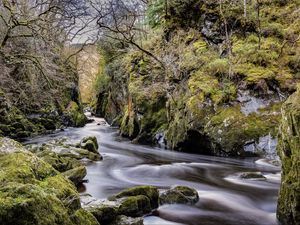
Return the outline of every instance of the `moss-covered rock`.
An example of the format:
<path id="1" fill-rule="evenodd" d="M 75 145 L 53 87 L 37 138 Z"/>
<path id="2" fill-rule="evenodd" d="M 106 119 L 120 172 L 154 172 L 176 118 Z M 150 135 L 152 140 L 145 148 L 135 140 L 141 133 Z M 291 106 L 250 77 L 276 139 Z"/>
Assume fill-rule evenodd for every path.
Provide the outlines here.
<path id="1" fill-rule="evenodd" d="M 277 215 L 280 222 L 285 225 L 299 225 L 300 217 L 300 168 L 299 164 L 300 160 L 300 97 L 300 92 L 299 90 L 290 97 L 282 107 L 282 117 L 279 135 L 280 139 L 278 150 L 278 153 L 282 161 L 282 180 L 278 203 Z"/>
<path id="2" fill-rule="evenodd" d="M 61 174 L 47 178 L 42 182 L 40 184 L 41 187 L 46 188 L 52 191 L 62 202 L 69 211 L 80 209 L 80 200 L 79 195 L 73 183 L 62 175 Z"/>
<path id="3" fill-rule="evenodd" d="M 83 182 L 83 180 L 87 174 L 87 171 L 85 167 L 84 166 L 81 166 L 77 167 L 73 169 L 68 170 L 65 172 L 61 174 L 63 175 L 73 182 L 76 186 L 81 183 Z"/>
<path id="4" fill-rule="evenodd" d="M 26 183 L 36 183 L 45 179 L 50 176 L 55 176 L 59 173 L 55 169 L 48 164 L 41 160 L 37 157 L 30 153 L 26 152 L 17 152 L 8 154 L 1 156 L 0 165 L 0 181 L 2 185 L 7 184 L 11 182 Z"/>
<path id="5" fill-rule="evenodd" d="M 109 224 L 115 219 L 118 214 L 118 210 L 119 204 L 115 202 L 108 201 L 104 201 L 104 202 L 97 203 L 93 203 L 89 204 L 86 206 L 85 207 L 86 210 L 93 214 L 100 224 Z"/>
<path id="6" fill-rule="evenodd" d="M 52 166 L 54 168 L 60 172 L 64 172 L 75 168 L 81 166 L 81 163 L 77 160 L 73 158 L 67 157 L 63 157 L 52 151 L 46 150 L 44 151 L 40 151 L 36 152 L 36 155 Z"/>
<path id="7" fill-rule="evenodd" d="M 83 149 L 85 149 L 96 154 L 100 153 L 98 151 L 98 149 L 99 147 L 97 139 L 95 136 L 90 136 L 92 137 L 86 137 L 82 139 L 80 143 L 80 147 Z"/>
<path id="8" fill-rule="evenodd" d="M 0 223 L 11 225 L 15 224 L 26 225 L 35 224 L 48 225 L 68 225 L 83 224 L 83 219 L 87 219 L 86 224 L 98 224 L 91 214 L 80 212 L 81 206 L 78 192 L 72 182 L 62 175 L 49 164 L 25 149 L 23 146 L 13 141 L 4 138 L 0 140 L 0 219 Z M 7 151 L 8 147 L 12 151 Z"/>
<path id="9" fill-rule="evenodd" d="M 136 195 L 138 196 L 134 196 L 126 197 L 120 200 L 120 205 L 118 211 L 119 214 L 132 217 L 139 217 L 151 212 L 151 205 L 150 201 L 148 197 L 144 195 Z"/>
<path id="10" fill-rule="evenodd" d="M 86 158 L 93 161 L 97 161 L 102 160 L 102 157 L 98 151 L 94 149 L 96 148 L 94 141 L 92 145 L 94 152 L 84 149 L 80 148 L 80 144 L 76 145 L 68 142 L 68 139 L 57 139 L 59 140 L 54 140 L 43 144 L 38 146 L 28 146 L 27 148 L 39 156 L 43 158 L 50 163 L 55 167 L 64 172 L 63 169 L 72 168 L 76 166 L 75 160 L 78 160 Z"/>
<path id="11" fill-rule="evenodd" d="M 80 159 L 86 158 L 91 160 L 94 161 L 99 161 L 103 159 L 101 155 L 98 152 L 97 154 L 89 151 L 88 150 L 80 149 L 74 149 L 74 152 L 78 154 L 77 158 Z"/>
<path id="12" fill-rule="evenodd" d="M 160 204 L 194 204 L 198 202 L 199 198 L 198 192 L 194 189 L 189 187 L 183 186 L 178 186 L 174 187 L 161 193 L 159 197 Z"/>
<path id="13" fill-rule="evenodd" d="M 91 213 L 86 210 L 83 209 L 79 209 L 73 214 L 71 218 L 74 224 L 79 225 L 100 225 L 100 224 L 97 220 Z"/>
<path id="14" fill-rule="evenodd" d="M 2 96 L 0 96 L 0 108 L 1 106 L 0 115 L 0 119 L 1 123 L 0 128 L 4 136 L 8 136 L 17 139 L 25 138 L 35 134 L 44 130 L 39 128 L 40 127 L 34 124 L 26 117 L 24 113 L 20 111 L 17 107 L 13 106 L 12 104 L 2 92 Z"/>
<path id="15" fill-rule="evenodd" d="M 218 109 L 214 114 L 210 115 L 209 119 L 206 124 L 204 130 L 206 135 L 210 137 L 211 143 L 211 148 L 214 155 L 222 155 L 222 151 L 226 155 L 237 155 L 244 156 L 247 154 L 262 154 L 258 151 L 246 152 L 244 146 L 248 143 L 254 142 L 258 142 L 260 138 L 266 136 L 270 134 L 274 137 L 276 136 L 277 128 L 280 118 L 280 114 L 277 109 L 268 108 L 264 111 L 258 112 L 254 112 L 248 115 L 243 114 L 239 105 L 235 107 L 223 107 Z"/>
<path id="16" fill-rule="evenodd" d="M 119 193 L 114 196 L 116 198 L 121 198 L 130 196 L 134 196 L 143 195 L 149 198 L 151 205 L 152 209 L 154 209 L 158 207 L 158 201 L 159 193 L 157 188 L 150 186 L 137 186 L 139 187 L 135 187 L 127 189 Z"/>
<path id="17" fill-rule="evenodd" d="M 72 101 L 71 101 L 63 113 L 65 118 L 64 120 L 65 120 L 66 125 L 71 126 L 77 127 L 81 127 L 85 125 L 87 122 L 87 118 L 84 114 L 82 109 L 76 102 Z"/>
<path id="18" fill-rule="evenodd" d="M 68 211 L 59 199 L 53 194 L 49 193 L 44 189 L 37 185 L 29 184 L 11 183 L 0 187 L 0 220 L 1 224 L 14 225 L 12 224 L 29 225 L 43 224 L 60 225 L 69 225 L 73 224 L 69 216 Z"/>
<path id="19" fill-rule="evenodd" d="M 20 152 L 29 152 L 25 149 L 24 149 L 22 145 L 18 142 L 8 138 L 2 137 L 0 137 L 0 155 L 11 154 L 9 153 Z"/>

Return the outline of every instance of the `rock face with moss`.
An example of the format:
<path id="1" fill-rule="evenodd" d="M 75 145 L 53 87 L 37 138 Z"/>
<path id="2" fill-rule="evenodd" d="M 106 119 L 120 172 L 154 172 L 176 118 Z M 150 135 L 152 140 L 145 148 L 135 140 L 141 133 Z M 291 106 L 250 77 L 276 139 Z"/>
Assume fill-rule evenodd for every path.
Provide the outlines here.
<path id="1" fill-rule="evenodd" d="M 278 153 L 280 155 L 282 162 L 282 181 L 278 203 L 278 208 L 277 212 L 278 218 L 283 225 L 300 225 L 300 164 L 299 166 L 300 158 L 300 91 L 299 89 L 296 93 L 291 96 L 283 106 L 282 111 L 282 118 L 280 130 L 279 134 L 280 138 Z"/>
<path id="2" fill-rule="evenodd" d="M 107 118 L 109 122 L 120 126 L 121 134 L 139 143 L 159 143 L 174 149 L 212 155 L 231 156 L 266 155 L 272 157 L 276 155 L 277 134 L 282 102 L 296 89 L 296 83 L 299 79 L 298 71 L 299 65 L 299 43 L 297 39 L 300 33 L 299 17 L 296 12 L 300 6 L 298 1 L 261 1 L 260 6 L 260 23 L 257 23 L 256 12 L 257 8 L 254 2 L 248 2 L 248 15 L 245 19 L 243 4 L 235 4 L 231 1 L 223 1 L 223 5 L 216 1 L 207 0 L 169 1 L 169 17 L 155 23 L 152 37 L 143 42 L 144 48 L 150 50 L 160 62 L 143 53 L 133 49 L 115 60 L 108 62 L 107 69 L 103 77 L 107 85 L 99 90 L 97 110 L 98 114 Z M 155 11 L 153 18 L 162 18 Z M 158 4 L 163 1 L 156 1 L 150 4 Z M 225 25 L 230 30 L 226 35 Z"/>
<path id="3" fill-rule="evenodd" d="M 4 136 L 8 136 L 15 139 L 20 139 L 43 133 L 49 131 L 53 131 L 62 127 L 68 126 L 81 127 L 85 125 L 87 121 L 87 119 L 83 112 L 83 109 L 79 100 L 79 94 L 73 102 L 68 96 L 66 100 L 70 102 L 61 103 L 60 107 L 53 105 L 50 103 L 43 108 L 41 108 L 37 111 L 31 111 L 25 112 L 20 110 L 17 105 L 12 104 L 10 100 L 0 88 L 0 119 L 1 123 L 0 128 L 0 135 Z"/>
<path id="4" fill-rule="evenodd" d="M 81 208 L 79 195 L 74 185 L 50 165 L 25 149 L 19 144 L 9 139 L 0 139 L 0 224 L 11 225 L 15 224 L 22 225 L 35 225 L 39 224 L 48 225 L 76 225 L 80 224 L 99 225 L 95 217 L 90 213 Z"/>

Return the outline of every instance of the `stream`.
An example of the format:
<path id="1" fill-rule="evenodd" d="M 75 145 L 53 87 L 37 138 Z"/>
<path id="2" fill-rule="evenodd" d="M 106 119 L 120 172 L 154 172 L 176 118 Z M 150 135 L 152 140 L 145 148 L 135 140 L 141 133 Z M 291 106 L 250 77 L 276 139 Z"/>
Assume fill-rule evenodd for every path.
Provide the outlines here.
<path id="1" fill-rule="evenodd" d="M 277 197 L 280 184 L 280 168 L 267 163 L 265 159 L 251 158 L 243 159 L 223 158 L 190 154 L 171 151 L 159 148 L 140 145 L 131 143 L 128 139 L 122 138 L 118 135 L 118 129 L 110 127 L 102 118 L 92 118 L 96 120 L 82 128 L 69 128 L 64 131 L 34 138 L 26 142 L 38 144 L 57 138 L 66 137 L 77 142 L 85 136 L 96 136 L 100 146 L 99 150 L 103 157 L 103 161 L 97 162 L 85 162 L 88 173 L 86 178 L 88 182 L 78 189 L 82 193 L 88 193 L 97 198 L 105 198 L 126 188 L 141 185 L 153 185 L 162 190 L 174 185 L 185 185 L 197 189 L 200 199 L 196 206 L 180 205 L 162 205 L 153 215 L 145 217 L 144 225 L 176 225 L 180 224 L 197 225 L 277 225 L 276 215 Z M 238 177 L 240 172 L 260 172 L 268 179 L 264 180 L 245 180 Z"/>

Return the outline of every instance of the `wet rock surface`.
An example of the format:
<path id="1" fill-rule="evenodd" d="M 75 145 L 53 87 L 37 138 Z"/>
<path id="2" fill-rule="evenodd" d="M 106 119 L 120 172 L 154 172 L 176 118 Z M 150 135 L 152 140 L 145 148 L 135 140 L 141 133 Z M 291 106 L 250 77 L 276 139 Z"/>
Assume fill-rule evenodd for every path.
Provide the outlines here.
<path id="1" fill-rule="evenodd" d="M 172 187 L 172 188 L 161 193 L 159 197 L 159 201 L 161 205 L 164 204 L 188 204 L 192 205 L 198 202 L 199 201 L 199 197 L 198 192 L 194 189 L 189 187 L 181 186 L 175 186 L 177 187 Z"/>
<path id="2" fill-rule="evenodd" d="M 258 172 L 246 172 L 248 173 L 243 173 L 239 175 L 239 178 L 242 179 L 259 180 L 266 180 L 267 178 L 262 174 Z"/>

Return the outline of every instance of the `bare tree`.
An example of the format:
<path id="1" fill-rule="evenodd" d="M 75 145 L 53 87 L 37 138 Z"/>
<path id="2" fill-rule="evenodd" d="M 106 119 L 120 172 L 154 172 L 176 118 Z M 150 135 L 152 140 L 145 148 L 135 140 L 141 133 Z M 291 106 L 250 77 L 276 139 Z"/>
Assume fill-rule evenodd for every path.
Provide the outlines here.
<path id="1" fill-rule="evenodd" d="M 105 36 L 118 41 L 126 45 L 130 45 L 134 47 L 149 56 L 160 64 L 162 68 L 166 68 L 165 67 L 164 63 L 155 55 L 150 51 L 143 47 L 139 40 L 141 40 L 141 37 L 147 34 L 147 31 L 144 26 L 145 16 L 145 10 L 147 1 L 143 0 L 133 0 L 129 1 L 121 0 L 107 0 L 104 5 L 101 1 L 95 1 L 89 0 L 92 11 L 91 15 L 92 13 L 97 18 L 96 22 L 99 29 L 99 35 L 105 35 Z"/>
<path id="2" fill-rule="evenodd" d="M 0 0 L 0 22 L 1 26 L 0 31 L 1 31 L 0 38 L 0 48 L 3 48 L 9 40 L 20 38 L 33 38 L 43 40 L 48 45 L 54 42 L 60 42 L 62 43 L 71 42 L 78 36 L 83 34 L 91 23 L 87 16 L 87 8 L 83 0 L 27 0 L 23 1 L 5 0 Z"/>
<path id="3" fill-rule="evenodd" d="M 76 67 L 71 62 L 74 55 L 78 52 L 78 48 L 72 48 L 73 44 L 77 41 L 76 38 L 88 32 L 93 21 L 88 16 L 88 11 L 85 1 L 81 0 L 0 0 L 0 66 L 4 72 L 0 74 L 0 89 L 6 89 L 13 96 L 17 104 L 30 104 L 29 101 L 20 102 L 18 96 L 36 96 L 29 99 L 40 98 L 40 102 L 47 101 L 47 96 L 40 93 L 46 93 L 65 88 L 66 82 L 72 83 L 76 82 Z M 93 42 L 87 36 L 79 47 Z M 57 96 L 63 94 L 62 90 Z"/>

